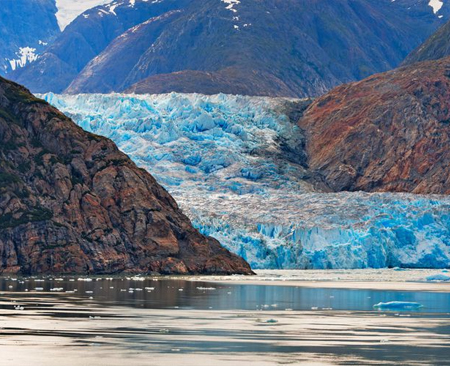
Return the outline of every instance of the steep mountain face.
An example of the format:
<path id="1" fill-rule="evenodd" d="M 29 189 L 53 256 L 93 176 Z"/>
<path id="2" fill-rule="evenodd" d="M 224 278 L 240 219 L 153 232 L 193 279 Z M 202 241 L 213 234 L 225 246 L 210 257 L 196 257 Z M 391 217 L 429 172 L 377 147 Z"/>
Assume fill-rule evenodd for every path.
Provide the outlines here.
<path id="1" fill-rule="evenodd" d="M 35 61 L 38 54 L 44 49 L 46 45 L 56 37 L 59 32 L 56 16 L 57 9 L 54 0 L 2 0 L 0 8 L 0 76 L 17 69 L 23 67 L 31 62 Z"/>
<path id="2" fill-rule="evenodd" d="M 388 70 L 398 65 L 410 51 L 418 45 L 448 18 L 450 5 L 446 3 L 436 14 L 427 0 L 417 0 L 412 5 L 410 0 L 339 0 L 335 1 L 303 0 L 203 0 L 165 1 L 124 0 L 90 10 L 75 20 L 35 64 L 14 74 L 13 78 L 38 92 L 60 92 L 64 90 L 68 93 L 126 91 L 145 93 L 155 93 L 173 91 L 211 93 L 219 92 L 277 96 L 308 96 L 319 95 L 341 83 L 363 78 L 373 73 Z"/>
<path id="3" fill-rule="evenodd" d="M 132 2 L 127 0 L 89 9 L 79 16 L 65 28 L 64 32 L 52 43 L 33 65 L 9 75 L 12 79 L 24 84 L 34 92 L 44 92 L 49 91 L 60 92 L 67 88 L 89 61 L 101 53 L 114 39 L 133 27 L 152 18 L 157 17 L 165 13 L 184 6 L 190 0 L 140 1 Z M 110 70 L 111 78 L 115 78 L 115 72 L 121 73 L 120 67 Z"/>
<path id="4" fill-rule="evenodd" d="M 202 273 L 252 273 L 245 261 L 227 251 L 214 239 L 201 235 L 179 209 L 172 197 L 145 171 L 139 168 L 108 139 L 85 132 L 57 110 L 16 84 L 0 78 L 0 273 L 36 274 L 41 273 L 83 273 L 154 272 L 167 274 Z"/>
<path id="5" fill-rule="evenodd" d="M 408 65 L 413 63 L 418 62 L 429 60 L 436 60 L 450 55 L 450 21 L 443 26 L 414 51 L 410 54 L 407 57 L 403 63 L 404 65 Z"/>
<path id="6" fill-rule="evenodd" d="M 450 57 L 439 60 L 419 63 L 382 74 L 372 76 L 360 82 L 341 86 L 315 101 L 308 109 L 298 125 L 307 133 L 307 150 L 309 168 L 318 173 L 333 191 L 352 190 L 450 194 L 450 178 L 448 174 L 448 167 L 450 163 L 450 152 L 448 148 L 450 137 Z"/>

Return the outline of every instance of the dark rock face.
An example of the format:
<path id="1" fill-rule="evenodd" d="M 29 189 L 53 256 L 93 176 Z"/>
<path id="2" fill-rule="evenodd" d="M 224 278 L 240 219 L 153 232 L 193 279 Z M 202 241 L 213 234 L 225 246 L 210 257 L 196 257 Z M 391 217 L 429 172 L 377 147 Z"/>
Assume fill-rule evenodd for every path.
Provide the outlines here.
<path id="1" fill-rule="evenodd" d="M 418 62 L 430 60 L 436 60 L 450 55 L 450 21 L 443 26 L 408 56 L 403 63 L 403 65 L 409 65 L 413 63 Z"/>
<path id="2" fill-rule="evenodd" d="M 450 159 L 450 57 L 440 60 L 420 63 L 370 77 L 360 82 L 341 86 L 315 101 L 304 114 L 299 123 L 306 133 L 308 161 L 309 168 L 334 191 L 350 190 L 428 193 L 450 194 L 450 176 L 448 172 Z"/>
<path id="3" fill-rule="evenodd" d="M 394 2 L 390 0 L 246 0 L 232 5 L 219 0 L 168 0 L 160 2 L 137 0 L 131 7 L 129 1 L 119 2 L 112 13 L 108 5 L 88 11 L 71 24 L 39 60 L 25 69 L 17 72 L 12 77 L 37 92 L 89 92 L 132 91 L 143 93 L 156 93 L 173 91 L 194 92 L 209 94 L 221 92 L 240 94 L 299 97 L 320 95 L 337 85 L 396 67 L 405 56 L 449 18 L 448 3 L 441 10 L 442 19 L 433 13 L 428 0 L 398 0 Z"/>
<path id="4" fill-rule="evenodd" d="M 211 274 L 252 273 L 245 261 L 223 248 L 216 240 L 202 235 L 194 229 L 186 216 L 182 214 L 173 198 L 145 171 L 139 168 L 108 139 L 85 132 L 57 110 L 32 96 L 26 89 L 0 78 L 0 273 L 19 273 L 24 274 L 55 273 L 102 274 L 119 272 L 177 274 Z"/>
<path id="5" fill-rule="evenodd" d="M 16 60 L 20 59 L 20 48 L 30 48 L 35 49 L 36 54 L 45 49 L 45 44 L 53 40 L 60 32 L 55 15 L 57 11 L 55 0 L 1 0 L 0 7 L 0 76 L 13 70 L 9 60 Z"/>

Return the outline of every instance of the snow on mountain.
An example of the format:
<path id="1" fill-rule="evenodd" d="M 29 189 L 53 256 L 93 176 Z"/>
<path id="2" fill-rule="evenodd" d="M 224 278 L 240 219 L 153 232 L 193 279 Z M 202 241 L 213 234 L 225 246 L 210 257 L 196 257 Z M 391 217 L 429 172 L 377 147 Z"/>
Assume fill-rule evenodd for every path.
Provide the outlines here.
<path id="1" fill-rule="evenodd" d="M 36 48 L 28 47 L 21 47 L 17 53 L 16 54 L 17 58 L 8 60 L 10 64 L 11 69 L 14 70 L 23 67 L 29 63 L 33 62 L 39 57 L 36 53 Z M 39 41 L 40 43 L 45 45 L 45 43 L 41 41 Z"/>
<path id="2" fill-rule="evenodd" d="M 433 12 L 436 14 L 437 14 L 444 4 L 443 0 L 430 0 L 429 5 L 430 6 L 433 8 Z"/>
<path id="3" fill-rule="evenodd" d="M 56 0 L 56 3 L 58 10 L 56 14 L 61 31 L 63 31 L 74 19 L 87 10 L 95 7 L 101 5 L 107 4 L 112 2 L 112 0 Z"/>
<path id="4" fill-rule="evenodd" d="M 422 196 L 406 194 L 322 193 L 314 190 L 302 165 L 302 133 L 288 116 L 290 111 L 300 110 L 305 101 L 297 100 L 218 95 L 208 97 L 196 94 L 186 95 L 173 93 L 165 95 L 60 95 L 48 94 L 44 96 L 46 100 L 73 118 L 84 129 L 110 138 L 139 165 L 149 170 L 172 194 L 195 225 L 204 233 L 215 237 L 231 250 L 247 259 L 254 268 L 377 268 L 390 266 L 409 267 L 446 267 L 450 265 L 450 199 L 442 196 Z"/>

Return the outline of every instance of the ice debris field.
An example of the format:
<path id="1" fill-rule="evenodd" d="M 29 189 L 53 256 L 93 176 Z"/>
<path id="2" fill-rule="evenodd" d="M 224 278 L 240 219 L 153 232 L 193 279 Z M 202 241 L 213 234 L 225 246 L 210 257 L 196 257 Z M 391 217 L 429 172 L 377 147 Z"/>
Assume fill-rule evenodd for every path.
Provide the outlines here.
<path id="1" fill-rule="evenodd" d="M 140 166 L 146 168 L 167 188 L 200 231 L 217 238 L 222 244 L 249 261 L 253 268 L 305 269 L 409 267 L 445 268 L 450 266 L 450 199 L 443 196 L 422 196 L 407 194 L 375 193 L 325 193 L 315 191 L 308 181 L 308 175 L 304 168 L 303 136 L 291 112 L 302 105 L 302 100 L 221 95 L 205 96 L 196 94 L 136 95 L 109 94 L 75 95 L 56 95 L 51 93 L 43 96 L 47 101 L 68 115 L 85 130 L 110 138 Z"/>

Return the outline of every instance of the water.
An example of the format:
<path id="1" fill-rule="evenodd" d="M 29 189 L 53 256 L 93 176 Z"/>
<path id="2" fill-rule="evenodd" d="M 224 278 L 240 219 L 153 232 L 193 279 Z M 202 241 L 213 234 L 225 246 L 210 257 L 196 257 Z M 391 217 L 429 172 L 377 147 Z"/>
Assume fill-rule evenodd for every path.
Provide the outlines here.
<path id="1" fill-rule="evenodd" d="M 238 284 L 226 284 L 173 279 L 141 278 L 137 279 L 123 278 L 94 278 L 91 282 L 77 279 L 22 279 L 0 278 L 0 294 L 3 299 L 13 299 L 26 293 L 33 293 L 64 299 L 71 299 L 75 296 L 80 300 L 86 300 L 104 306 L 142 307 L 147 309 L 244 310 L 270 309 L 275 311 L 289 309 L 301 311 L 315 309 L 325 309 L 355 311 L 373 311 L 373 304 L 392 301 L 416 302 L 424 305 L 418 312 L 427 313 L 450 313 L 450 293 L 442 293 L 411 291 L 396 291 L 356 289 L 308 288 L 297 286 L 285 286 Z"/>
<path id="2" fill-rule="evenodd" d="M 272 365 L 288 364 L 303 365 L 450 365 L 450 292 L 405 291 L 303 287 L 294 282 L 288 286 L 246 283 L 215 282 L 178 278 L 93 278 L 87 281 L 76 278 L 17 278 L 0 277 L 0 352 L 3 366 L 17 365 L 50 366 L 130 365 L 134 366 L 185 365 L 199 366 Z M 373 304 L 389 301 L 420 302 L 424 307 L 416 311 L 376 311 Z"/>

